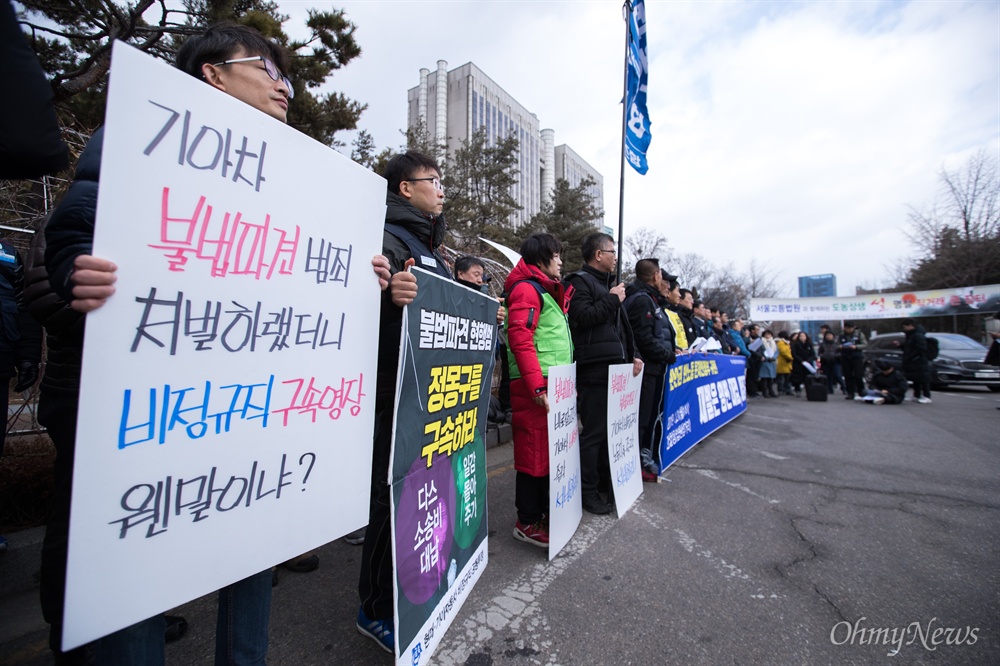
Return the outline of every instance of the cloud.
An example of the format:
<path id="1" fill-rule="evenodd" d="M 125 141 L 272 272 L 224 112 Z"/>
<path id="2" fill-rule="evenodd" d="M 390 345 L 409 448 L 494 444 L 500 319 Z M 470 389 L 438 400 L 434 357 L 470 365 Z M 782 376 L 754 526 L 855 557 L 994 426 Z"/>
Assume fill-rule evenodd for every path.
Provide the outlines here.
<path id="1" fill-rule="evenodd" d="M 697 252 L 740 267 L 754 257 L 784 271 L 787 277 L 830 272 L 837 274 L 841 293 L 852 293 L 854 284 L 878 282 L 887 277 L 883 267 L 910 250 L 903 232 L 908 203 L 919 207 L 934 199 L 940 167 L 959 167 L 970 153 L 983 147 L 1000 151 L 1000 40 L 997 29 L 1000 5 L 993 2 L 809 2 L 805 3 L 647 2 L 650 73 L 649 101 L 653 135 L 648 175 L 626 174 L 625 233 L 644 225 L 660 229 L 680 252 Z M 452 69 L 471 60 L 537 116 L 542 126 L 555 129 L 557 143 L 567 143 L 605 176 L 605 223 L 617 225 L 624 25 L 616 2 L 347 2 L 338 4 L 357 25 L 363 55 L 335 75 L 327 86 L 370 105 L 359 125 L 370 130 L 380 146 L 399 146 L 406 119 L 406 90 L 418 83 L 418 70 L 444 58 Z M 282 11 L 304 16 L 308 2 L 281 2 Z"/>

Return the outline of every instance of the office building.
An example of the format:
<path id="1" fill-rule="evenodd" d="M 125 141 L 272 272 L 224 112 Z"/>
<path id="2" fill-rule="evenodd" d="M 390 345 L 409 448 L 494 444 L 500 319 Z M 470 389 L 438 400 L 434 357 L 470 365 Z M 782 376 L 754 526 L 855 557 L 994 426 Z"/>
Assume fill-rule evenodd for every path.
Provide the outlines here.
<path id="1" fill-rule="evenodd" d="M 826 297 L 837 297 L 836 278 L 834 274 L 824 274 L 811 276 L 802 276 L 798 277 L 799 298 Z M 807 321 L 802 323 L 802 328 L 814 342 L 818 342 L 819 328 L 824 322 L 832 326 L 835 322 Z"/>
<path id="2" fill-rule="evenodd" d="M 597 208 L 603 210 L 603 177 L 567 145 L 555 146 L 555 130 L 541 128 L 538 117 L 522 105 L 471 62 L 449 71 L 445 60 L 438 60 L 436 72 L 420 69 L 419 84 L 408 91 L 408 126 L 413 127 L 422 120 L 429 134 L 451 154 L 480 127 L 485 128 L 488 141 L 493 142 L 512 133 L 519 139 L 518 178 L 511 193 L 522 209 L 511 218 L 515 227 L 527 223 L 541 208 L 542 203 L 550 198 L 557 178 L 564 178 L 575 187 L 588 176 L 596 183 L 590 190 Z M 603 229 L 602 218 L 594 221 L 596 229 Z"/>

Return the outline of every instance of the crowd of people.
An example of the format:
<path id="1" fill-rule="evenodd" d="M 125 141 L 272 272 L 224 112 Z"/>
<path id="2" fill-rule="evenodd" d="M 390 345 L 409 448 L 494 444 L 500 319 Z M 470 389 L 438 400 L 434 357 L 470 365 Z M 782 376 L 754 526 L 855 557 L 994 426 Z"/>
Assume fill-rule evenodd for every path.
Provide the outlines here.
<path id="1" fill-rule="evenodd" d="M 657 479 L 658 430 L 667 372 L 679 355 L 693 351 L 743 355 L 747 360 L 747 390 L 750 397 L 798 395 L 807 376 L 822 368 L 832 393 L 838 385 L 850 399 L 864 396 L 862 352 L 866 337 L 847 322 L 839 336 L 828 330 L 817 350 L 805 332 L 776 334 L 705 304 L 654 259 L 644 257 L 635 264 L 635 281 L 627 285 L 616 282 L 617 254 L 613 237 L 603 233 L 590 234 L 582 243 L 583 265 L 563 276 L 560 240 L 545 232 L 529 236 L 520 247 L 521 258 L 504 283 L 505 306 L 497 316 L 506 336 L 501 360 L 508 386 L 514 444 L 516 520 L 514 538 L 541 547 L 548 547 L 548 491 L 547 378 L 549 368 L 576 362 L 583 508 L 593 514 L 609 514 L 614 502 L 606 439 L 609 366 L 630 363 L 634 376 L 643 371 L 638 427 L 642 480 Z M 91 254 L 103 134 L 99 129 L 80 158 L 73 185 L 48 222 L 29 276 L 28 308 L 45 325 L 49 351 L 47 371 L 42 381 L 39 414 L 57 449 L 53 514 L 47 526 L 41 571 L 42 610 L 51 627 L 50 644 L 58 664 L 163 664 L 167 621 L 160 614 L 74 650 L 62 651 L 63 604 L 84 318 L 115 296 L 116 264 Z M 357 629 L 387 651 L 394 650 L 389 464 L 403 307 L 416 297 L 416 278 L 407 270 L 413 264 L 478 290 L 487 278 L 482 260 L 468 256 L 449 263 L 439 251 L 445 235 L 441 170 L 433 158 L 410 150 L 391 158 L 383 174 L 388 184 L 382 253 L 371 260 L 381 291 L 369 522 L 350 542 L 362 545 Z M 178 51 L 176 66 L 186 73 L 284 123 L 292 93 L 288 77 L 288 53 L 251 28 L 222 22 L 187 40 Z M 268 569 L 219 590 L 216 664 L 263 664 L 266 656 L 273 573 Z M 899 379 L 886 370 L 872 384 L 888 404 L 899 399 Z M 914 326 L 904 356 L 919 378 L 922 328 Z M 303 564 L 287 568 L 305 571 L 318 565 L 318 559 L 308 553 Z M 930 400 L 926 380 L 916 379 L 921 403 Z"/>

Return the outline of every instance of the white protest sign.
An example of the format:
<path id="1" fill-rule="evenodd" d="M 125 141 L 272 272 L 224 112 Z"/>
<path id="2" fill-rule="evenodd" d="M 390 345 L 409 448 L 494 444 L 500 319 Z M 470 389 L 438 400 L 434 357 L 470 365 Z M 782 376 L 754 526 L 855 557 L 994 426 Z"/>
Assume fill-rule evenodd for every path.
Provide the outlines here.
<path id="1" fill-rule="evenodd" d="M 549 367 L 547 392 L 549 404 L 548 423 L 549 458 L 549 540 L 548 559 L 553 560 L 572 537 L 582 519 L 581 470 L 577 415 L 576 368 L 575 364 Z"/>
<path id="2" fill-rule="evenodd" d="M 638 415 L 643 373 L 633 377 L 633 364 L 609 365 L 607 419 L 610 468 L 617 515 L 620 519 L 643 492 L 638 441 Z"/>
<path id="3" fill-rule="evenodd" d="M 369 261 L 381 248 L 386 181 L 321 144 L 207 84 L 121 43 L 114 43 L 93 253 L 118 264 L 117 293 L 87 318 L 75 460 L 63 647 L 71 648 L 266 569 L 364 525 L 368 514 L 379 289 Z"/>

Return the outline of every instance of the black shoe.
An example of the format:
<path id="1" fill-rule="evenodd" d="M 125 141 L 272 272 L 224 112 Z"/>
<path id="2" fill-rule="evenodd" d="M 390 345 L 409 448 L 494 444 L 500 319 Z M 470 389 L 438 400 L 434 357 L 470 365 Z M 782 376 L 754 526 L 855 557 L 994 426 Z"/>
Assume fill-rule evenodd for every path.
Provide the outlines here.
<path id="1" fill-rule="evenodd" d="M 305 557 L 301 556 L 287 561 L 281 564 L 281 566 L 291 571 L 298 573 L 306 573 L 311 572 L 317 569 L 319 565 L 319 560 L 318 555 L 313 554 Z"/>
<path id="2" fill-rule="evenodd" d="M 164 615 L 165 623 L 165 630 L 164 639 L 167 644 L 181 638 L 185 635 L 188 628 L 188 623 L 184 617 L 171 615 Z"/>
<path id="3" fill-rule="evenodd" d="M 845 397 L 846 400 L 852 400 L 854 399 L 854 395 L 852 394 L 846 394 Z"/>
<path id="4" fill-rule="evenodd" d="M 607 503 L 598 495 L 594 494 L 595 495 L 584 496 L 582 501 L 583 509 L 595 515 L 605 515 L 611 512 L 611 506 Z"/>
<path id="5" fill-rule="evenodd" d="M 365 540 L 367 526 L 366 526 L 348 534 L 343 537 L 344 542 L 350 545 L 363 545 Z"/>

